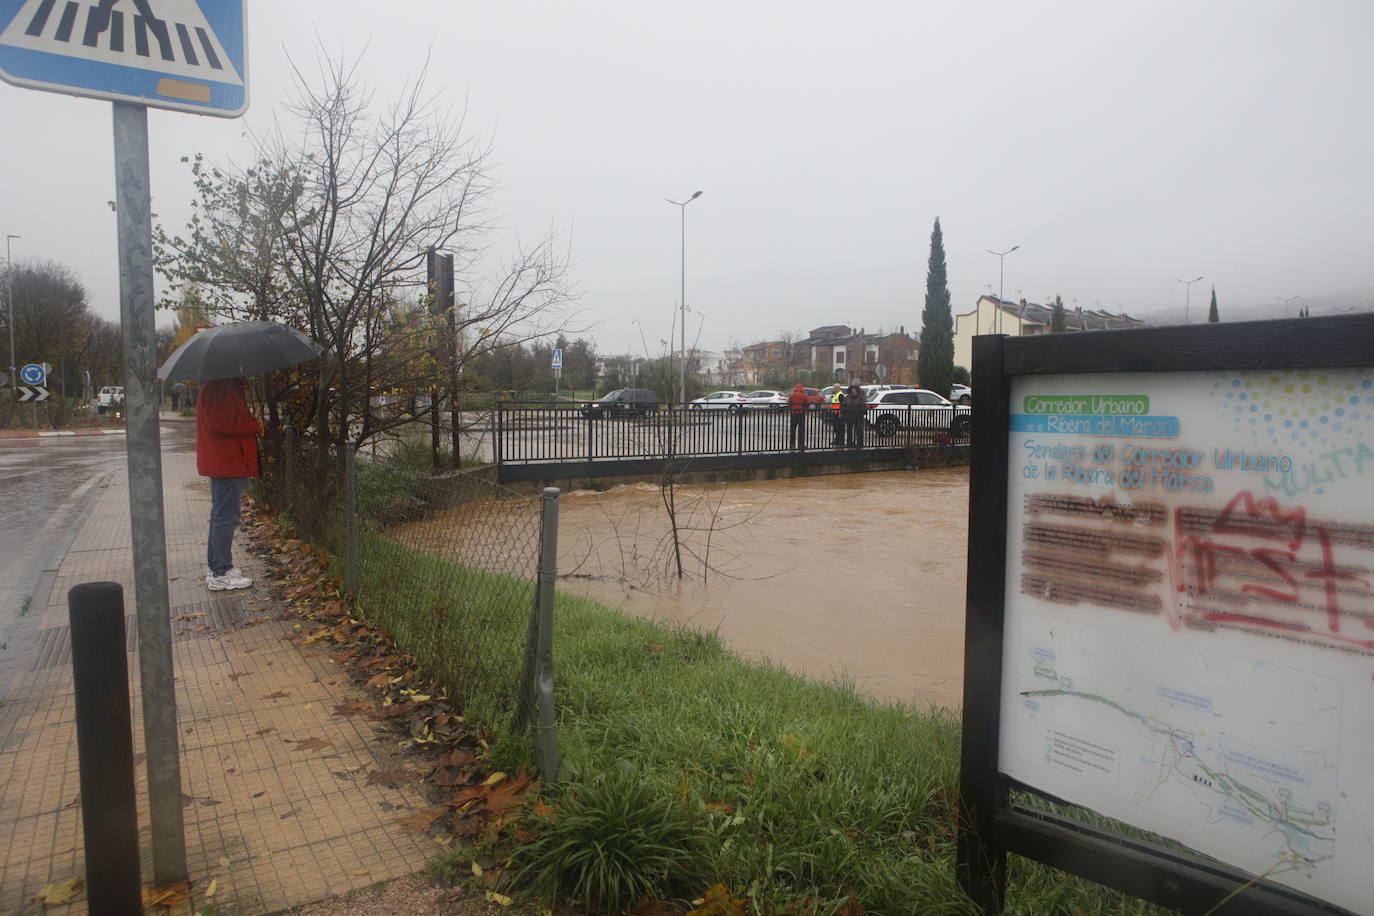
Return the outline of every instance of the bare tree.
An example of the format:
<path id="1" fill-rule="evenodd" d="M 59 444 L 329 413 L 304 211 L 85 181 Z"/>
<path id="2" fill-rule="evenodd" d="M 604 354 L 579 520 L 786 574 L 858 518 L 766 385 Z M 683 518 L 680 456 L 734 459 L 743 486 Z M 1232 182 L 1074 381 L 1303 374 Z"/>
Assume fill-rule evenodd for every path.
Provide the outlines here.
<path id="1" fill-rule="evenodd" d="M 346 64 L 321 54 L 314 74 L 295 68 L 296 88 L 291 108 L 303 130 L 291 138 L 280 129 L 256 141 L 257 153 L 252 169 L 211 169 L 196 159 L 197 211 L 186 239 L 159 234 L 164 274 L 215 292 L 213 311 L 223 316 L 276 318 L 301 328 L 327 348 L 327 356 L 290 380 L 309 393 L 300 421 L 319 437 L 317 485 L 322 487 L 341 468 L 345 444 L 360 444 L 411 417 L 379 415 L 368 407 L 376 395 L 449 386 L 434 355 L 437 344 L 453 347 L 460 363 L 492 347 L 496 339 L 533 339 L 561 328 L 570 300 L 566 285 L 566 262 L 552 233 L 508 255 L 494 281 L 475 278 L 493 228 L 484 211 L 493 186 L 490 144 L 466 130 L 463 113 L 450 110 L 427 87 L 424 69 L 376 114 L 372 93 L 358 79 L 358 60 Z M 450 252 L 471 293 L 452 318 L 459 340 L 444 340 L 450 317 L 427 308 L 424 263 L 428 249 Z"/>

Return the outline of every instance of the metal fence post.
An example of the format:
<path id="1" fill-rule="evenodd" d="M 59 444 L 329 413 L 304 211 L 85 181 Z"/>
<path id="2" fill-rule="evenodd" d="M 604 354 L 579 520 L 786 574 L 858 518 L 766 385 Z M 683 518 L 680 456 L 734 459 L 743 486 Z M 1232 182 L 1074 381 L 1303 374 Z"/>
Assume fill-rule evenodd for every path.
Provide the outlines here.
<path id="1" fill-rule="evenodd" d="M 279 495 L 280 507 L 285 507 L 289 511 L 292 507 L 292 482 L 295 447 L 295 434 L 293 426 L 287 425 L 284 431 L 281 491 Z"/>
<path id="2" fill-rule="evenodd" d="M 536 594 L 527 635 L 525 663 L 520 691 L 522 708 L 519 719 L 530 724 L 533 730 L 534 762 L 543 786 L 551 790 L 556 788 L 560 764 L 554 696 L 553 627 L 555 588 L 557 569 L 557 541 L 559 488 L 547 487 L 542 494 L 541 539 Z"/>
<path id="3" fill-rule="evenodd" d="M 125 623 L 122 587 L 113 582 L 79 584 L 68 591 L 80 791 L 90 914 L 129 914 L 142 912 L 139 848 L 127 664 L 125 650 Z"/>
<path id="4" fill-rule="evenodd" d="M 357 490 L 356 445 L 349 443 L 346 448 L 346 512 L 347 528 L 345 572 L 346 587 L 351 593 L 356 589 L 356 562 Z"/>

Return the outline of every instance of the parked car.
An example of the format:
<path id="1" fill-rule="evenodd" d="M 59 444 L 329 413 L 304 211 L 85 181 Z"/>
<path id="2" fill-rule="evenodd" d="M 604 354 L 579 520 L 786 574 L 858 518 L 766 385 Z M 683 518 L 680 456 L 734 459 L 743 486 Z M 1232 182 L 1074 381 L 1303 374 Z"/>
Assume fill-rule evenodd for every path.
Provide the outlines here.
<path id="1" fill-rule="evenodd" d="M 96 400 L 97 414 L 104 414 L 113 409 L 117 409 L 123 406 L 125 398 L 123 386 L 104 386 L 98 394 Z"/>
<path id="2" fill-rule="evenodd" d="M 868 421 L 879 436 L 894 436 L 899 429 L 945 431 L 955 438 L 967 438 L 971 425 L 971 419 L 968 410 L 959 408 L 933 391 L 912 388 L 877 392 L 868 402 Z"/>
<path id="3" fill-rule="evenodd" d="M 713 392 L 693 400 L 689 404 L 689 408 L 693 410 L 719 410 L 726 409 L 734 412 L 738 412 L 743 409 L 744 397 L 742 393 L 738 391 L 725 390 Z"/>
<path id="4" fill-rule="evenodd" d="M 658 405 L 658 397 L 654 392 L 644 389 L 616 389 L 596 400 L 589 402 L 582 410 L 582 414 L 589 418 L 629 417 L 633 416 L 650 417 L 656 413 Z"/>
<path id="5" fill-rule="evenodd" d="M 779 405 L 776 399 L 779 394 L 777 390 L 765 389 L 760 389 L 744 393 L 743 407 L 750 408 L 778 409 Z M 785 405 L 785 394 L 783 402 Z"/>
<path id="6" fill-rule="evenodd" d="M 769 405 L 775 409 L 784 409 L 789 407 L 792 389 L 776 392 L 773 403 Z M 821 404 L 822 400 L 820 390 L 803 386 L 803 393 L 809 406 Z"/>
<path id="7" fill-rule="evenodd" d="M 967 405 L 971 404 L 972 398 L 971 388 L 966 385 L 955 383 L 952 387 L 950 396 L 950 400 L 961 405 Z"/>

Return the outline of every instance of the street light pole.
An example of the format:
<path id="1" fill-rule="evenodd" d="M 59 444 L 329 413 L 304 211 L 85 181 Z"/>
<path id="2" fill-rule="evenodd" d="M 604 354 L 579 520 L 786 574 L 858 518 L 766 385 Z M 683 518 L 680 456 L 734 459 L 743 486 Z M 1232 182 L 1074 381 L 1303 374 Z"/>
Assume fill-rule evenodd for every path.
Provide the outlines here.
<path id="1" fill-rule="evenodd" d="M 703 192 L 699 190 L 691 195 L 686 201 L 681 202 L 665 199 L 670 203 L 680 207 L 681 219 L 681 296 L 679 305 L 681 312 L 680 332 L 681 336 L 681 359 L 680 374 L 679 403 L 686 403 L 685 386 L 687 355 L 686 350 L 685 325 L 686 306 L 685 297 L 685 206 L 701 196 Z"/>
<path id="2" fill-rule="evenodd" d="M 15 351 L 15 330 L 13 300 L 13 275 L 11 253 L 11 240 L 23 237 L 16 234 L 6 234 L 6 261 L 7 297 L 10 346 L 9 351 L 9 372 L 13 393 L 17 399 L 16 360 Z"/>
<path id="3" fill-rule="evenodd" d="M 1021 248 L 1019 244 L 1013 246 L 1006 251 L 1000 252 L 989 249 L 984 249 L 989 253 L 999 257 L 999 286 L 998 305 L 994 330 L 994 333 L 1000 333 L 1003 297 L 1004 261 L 1005 256 Z"/>
<path id="4" fill-rule="evenodd" d="M 1285 318 L 1289 317 L 1289 307 L 1292 302 L 1300 298 L 1300 296 L 1285 297 L 1277 296 L 1275 298 L 1284 303 L 1285 307 Z"/>
<path id="5" fill-rule="evenodd" d="M 1201 275 L 1190 280 L 1186 280 L 1175 278 L 1176 282 L 1184 283 L 1186 289 L 1185 298 L 1185 324 L 1190 322 L 1190 292 L 1192 284 L 1205 278 Z"/>

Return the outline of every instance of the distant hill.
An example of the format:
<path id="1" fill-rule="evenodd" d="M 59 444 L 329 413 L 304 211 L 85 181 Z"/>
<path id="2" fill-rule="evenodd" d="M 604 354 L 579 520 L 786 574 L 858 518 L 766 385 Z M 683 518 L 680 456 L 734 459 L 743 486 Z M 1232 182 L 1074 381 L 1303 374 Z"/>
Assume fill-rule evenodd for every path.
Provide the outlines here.
<path id="1" fill-rule="evenodd" d="M 1351 291 L 1297 299 L 1291 304 L 1290 317 L 1296 317 L 1300 308 L 1309 308 L 1312 316 L 1374 311 L 1374 289 L 1360 291 Z M 1223 294 L 1218 296 L 1220 316 L 1223 322 L 1275 319 L 1284 317 L 1285 307 L 1282 302 L 1275 300 L 1267 303 L 1235 304 L 1226 301 Z M 1185 319 L 1185 309 L 1180 305 L 1149 312 L 1134 313 L 1133 316 L 1155 325 L 1183 324 Z M 1200 305 L 1192 307 L 1190 311 L 1192 323 L 1205 323 L 1210 302 L 1210 291 L 1200 297 Z"/>

